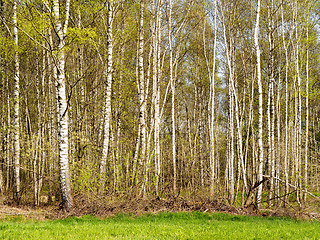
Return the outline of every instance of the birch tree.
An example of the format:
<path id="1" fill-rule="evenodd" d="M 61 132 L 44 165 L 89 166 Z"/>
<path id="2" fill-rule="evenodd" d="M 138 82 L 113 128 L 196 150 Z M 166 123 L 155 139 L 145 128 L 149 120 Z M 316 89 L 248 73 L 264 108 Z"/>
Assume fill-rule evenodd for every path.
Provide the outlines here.
<path id="1" fill-rule="evenodd" d="M 176 194 L 177 175 L 176 158 L 176 136 L 175 115 L 175 84 L 173 76 L 173 61 L 172 32 L 172 0 L 169 0 L 169 25 L 168 29 L 169 53 L 169 65 L 171 89 L 172 96 L 171 107 L 172 128 L 172 151 L 173 171 L 173 193 Z"/>
<path id="2" fill-rule="evenodd" d="M 299 6 L 297 1 L 295 1 L 294 13 L 295 29 L 295 38 L 296 42 L 295 51 L 295 65 L 297 84 L 297 94 L 295 102 L 297 104 L 295 107 L 295 116 L 296 114 L 295 122 L 296 130 L 295 128 L 296 136 L 296 170 L 295 168 L 296 174 L 295 178 L 297 190 L 297 200 L 301 205 L 301 180 L 300 176 L 301 172 L 301 155 L 302 145 L 301 147 L 302 129 L 302 118 L 302 110 L 301 87 L 300 64 L 299 58 L 300 44 L 300 38 L 298 35 L 298 6 Z"/>
<path id="3" fill-rule="evenodd" d="M 304 188 L 303 199 L 305 203 L 307 199 L 308 182 L 308 161 L 309 133 L 309 14 L 308 15 L 307 13 L 306 32 L 306 38 L 307 42 L 306 51 L 306 101 L 305 105 L 306 111 L 306 122 L 305 141 L 305 145 L 304 174 Z M 307 9 L 307 12 L 309 13 L 309 9 Z"/>
<path id="4" fill-rule="evenodd" d="M 261 75 L 261 68 L 260 63 L 261 65 L 260 56 L 259 36 L 260 14 L 261 1 L 259 0 L 258 0 L 257 4 L 256 17 L 255 29 L 254 36 L 254 41 L 256 50 L 257 70 L 258 95 L 259 100 L 258 113 L 258 146 L 259 150 L 258 173 L 258 180 L 259 184 L 257 196 L 257 205 L 259 209 L 261 206 L 262 189 L 263 171 L 263 163 L 264 159 L 263 152 L 263 91 Z"/>
<path id="5" fill-rule="evenodd" d="M 218 30 L 217 21 L 217 13 L 218 15 L 217 6 L 217 0 L 215 0 L 214 3 L 214 36 L 213 57 L 213 63 L 212 68 L 210 89 L 211 93 L 210 95 L 211 99 L 211 109 L 210 114 L 211 112 L 210 127 L 210 143 L 211 171 L 211 193 L 212 195 L 214 191 L 215 177 L 216 179 L 215 172 L 216 165 L 215 150 L 215 85 L 216 63 L 216 56 L 217 34 L 217 28 Z"/>
<path id="6" fill-rule="evenodd" d="M 110 134 L 111 110 L 111 100 L 112 82 L 113 60 L 113 34 L 112 32 L 113 28 L 114 6 L 113 2 L 108 0 L 107 5 L 108 9 L 107 26 L 107 68 L 105 72 L 106 80 L 105 106 L 104 107 L 104 131 L 102 153 L 102 157 L 100 165 L 100 192 L 103 193 L 105 189 L 105 183 L 106 165 L 108 157 L 109 143 Z"/>
<path id="7" fill-rule="evenodd" d="M 19 66 L 18 43 L 18 36 L 17 13 L 17 1 L 15 0 L 13 2 L 13 16 L 12 20 L 13 26 L 13 37 L 15 50 L 14 55 L 14 69 L 15 67 L 14 76 L 14 152 L 13 150 L 14 156 L 14 183 L 15 187 L 14 192 L 14 198 L 16 202 L 19 202 L 20 196 L 20 82 L 19 84 L 20 76 Z"/>
<path id="8" fill-rule="evenodd" d="M 65 14 L 64 12 L 65 20 L 62 26 L 61 17 L 61 10 L 59 0 L 53 0 L 53 12 L 55 28 L 55 32 L 57 39 L 57 49 L 55 57 L 56 73 L 56 90 L 58 105 L 58 132 L 57 130 L 59 141 L 59 161 L 60 179 L 61 201 L 62 199 L 61 207 L 63 210 L 68 211 L 73 207 L 73 201 L 71 193 L 71 182 L 69 168 L 68 143 L 69 143 L 68 132 L 68 114 L 67 91 L 66 86 L 65 63 L 65 39 L 67 31 L 69 19 L 70 4 L 70 0 L 65 1 Z"/>
<path id="9" fill-rule="evenodd" d="M 275 83 L 274 74 L 274 34 L 273 36 L 274 30 L 274 13 L 273 0 L 272 0 L 268 9 L 268 32 L 269 52 L 268 75 L 269 75 L 268 90 L 268 104 L 267 108 L 268 130 L 268 160 L 269 164 L 270 182 L 270 189 L 268 197 L 269 206 L 271 206 L 271 200 L 273 196 L 274 187 L 275 169 L 275 158 L 274 151 L 275 153 L 274 144 L 274 123 L 275 119 L 274 114 L 275 113 L 274 108 L 274 81 Z"/>
<path id="10" fill-rule="evenodd" d="M 140 3 L 139 27 L 139 31 L 138 52 L 138 63 L 139 81 L 139 85 L 138 83 L 139 88 L 138 90 L 139 96 L 140 110 L 139 114 L 140 136 L 138 136 L 141 140 L 141 146 L 140 165 L 145 166 L 145 170 L 144 177 L 147 178 L 148 170 L 148 165 L 146 161 L 146 138 L 147 134 L 146 129 L 146 117 L 147 95 L 147 85 L 145 81 L 144 70 L 144 11 L 145 5 L 144 0 L 141 0 Z M 143 186 L 143 194 L 145 195 L 146 191 L 145 187 L 146 181 L 144 179 Z"/>
<path id="11" fill-rule="evenodd" d="M 284 164 L 285 184 L 285 191 L 284 206 L 286 203 L 288 198 L 287 194 L 289 190 L 289 185 L 288 166 L 288 66 L 289 62 L 288 57 L 288 53 L 287 44 L 285 40 L 284 18 L 283 7 L 283 5 L 281 5 L 281 10 L 282 30 L 282 37 L 283 47 L 285 51 L 285 143 Z"/>
<path id="12" fill-rule="evenodd" d="M 206 59 L 206 63 L 209 75 L 210 81 L 210 99 L 208 107 L 209 136 L 210 144 L 210 157 L 209 155 L 210 161 L 210 192 L 212 197 L 214 193 L 216 176 L 215 171 L 216 167 L 215 148 L 215 92 L 215 86 L 216 64 L 216 56 L 217 34 L 217 28 L 218 30 L 217 21 L 217 13 L 218 15 L 217 6 L 217 1 L 215 0 L 213 5 L 214 7 L 214 12 L 213 14 L 214 18 L 213 22 L 214 26 L 213 52 L 212 60 L 212 65 L 210 68 L 209 61 L 206 51 L 205 30 L 205 22 L 204 27 L 203 41 L 204 43 L 204 54 Z"/>
<path id="13" fill-rule="evenodd" d="M 233 92 L 234 86 L 234 78 L 233 74 L 234 74 L 232 63 L 232 58 L 233 40 L 231 36 L 227 40 L 225 16 L 223 22 L 223 26 L 224 42 L 225 44 L 228 74 L 228 80 L 227 84 L 228 88 L 228 100 L 229 106 L 228 111 L 229 109 L 228 116 L 228 156 L 227 165 L 228 179 L 227 177 L 228 184 L 229 200 L 231 204 L 234 199 L 234 190 L 235 184 L 234 179 L 235 181 L 234 174 L 234 118 L 234 111 L 235 103 L 234 90 Z"/>
<path id="14" fill-rule="evenodd" d="M 158 196 L 159 194 L 159 181 L 161 169 L 160 160 L 160 86 L 159 82 L 160 74 L 160 48 L 161 48 L 160 44 L 161 34 L 160 36 L 161 31 L 160 26 L 161 28 L 160 12 L 162 0 L 155 0 L 152 7 L 153 9 L 153 34 L 152 38 L 153 44 L 153 99 L 154 117 L 153 122 L 154 120 L 154 153 L 155 175 L 155 195 Z"/>

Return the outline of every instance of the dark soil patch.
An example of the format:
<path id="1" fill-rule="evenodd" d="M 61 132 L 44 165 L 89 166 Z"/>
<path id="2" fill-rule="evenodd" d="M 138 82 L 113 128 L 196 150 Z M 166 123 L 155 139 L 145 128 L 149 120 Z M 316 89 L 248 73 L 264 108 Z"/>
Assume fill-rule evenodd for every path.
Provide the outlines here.
<path id="1" fill-rule="evenodd" d="M 5 218 L 8 216 L 21 216 L 25 218 L 38 220 L 53 219 L 59 219 L 73 216 L 94 215 L 98 217 L 107 217 L 122 214 L 130 214 L 135 216 L 148 213 L 171 212 L 189 212 L 198 211 L 210 213 L 221 212 L 236 215 L 250 215 L 284 217 L 288 217 L 297 219 L 320 220 L 320 213 L 307 212 L 307 209 L 303 210 L 298 208 L 284 208 L 264 209 L 257 212 L 253 207 L 249 208 L 241 208 L 230 205 L 225 199 L 219 198 L 213 200 L 209 198 L 203 198 L 199 197 L 191 200 L 180 197 L 166 199 L 162 198 L 144 199 L 118 200 L 120 199 L 91 199 L 80 197 L 75 197 L 75 206 L 70 212 L 64 212 L 59 209 L 58 203 L 54 205 L 37 207 L 27 206 L 18 206 L 0 205 L 0 220 Z"/>

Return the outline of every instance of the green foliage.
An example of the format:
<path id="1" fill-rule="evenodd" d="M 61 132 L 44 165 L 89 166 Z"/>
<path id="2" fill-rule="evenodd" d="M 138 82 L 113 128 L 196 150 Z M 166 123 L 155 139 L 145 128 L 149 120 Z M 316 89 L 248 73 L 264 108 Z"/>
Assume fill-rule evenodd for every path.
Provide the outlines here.
<path id="1" fill-rule="evenodd" d="M 7 60 L 11 59 L 14 53 L 14 43 L 12 39 L 11 38 L 5 37 L 0 35 L 0 51 L 2 55 L 1 57 L 5 60 Z M 7 54 L 4 54 L 5 53 Z"/>
<path id="2" fill-rule="evenodd" d="M 76 28 L 68 28 L 68 32 L 67 33 L 69 38 L 73 40 L 75 44 L 79 44 L 82 45 L 86 44 L 86 47 L 89 43 L 90 44 L 93 46 L 94 46 L 94 42 L 93 41 L 97 36 L 97 32 L 95 28 L 88 27 L 86 28 L 80 28 L 82 29 Z"/>

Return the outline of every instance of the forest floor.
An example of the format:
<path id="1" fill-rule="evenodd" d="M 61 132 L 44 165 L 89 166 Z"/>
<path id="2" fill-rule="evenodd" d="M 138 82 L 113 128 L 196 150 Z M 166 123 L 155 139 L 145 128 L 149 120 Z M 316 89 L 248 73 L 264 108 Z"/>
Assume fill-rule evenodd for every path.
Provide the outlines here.
<path id="1" fill-rule="evenodd" d="M 223 198 L 217 198 L 215 201 L 207 197 L 203 198 L 199 197 L 191 199 L 180 197 L 167 199 L 163 198 L 143 199 L 120 200 L 116 198 L 100 199 L 94 199 L 79 197 L 75 197 L 75 207 L 69 212 L 60 211 L 58 203 L 54 203 L 50 205 L 42 203 L 40 206 L 33 206 L 29 204 L 22 204 L 18 206 L 6 201 L 0 202 L 0 220 L 7 219 L 17 216 L 21 217 L 25 219 L 41 220 L 52 219 L 50 220 L 62 219 L 75 216 L 80 217 L 86 215 L 93 215 L 101 218 L 125 214 L 128 215 L 138 216 L 148 214 L 156 214 L 166 212 L 194 212 L 196 211 L 206 213 L 226 213 L 232 215 L 284 217 L 296 219 L 309 220 L 315 220 L 320 221 L 320 201 L 314 202 L 307 207 L 301 208 L 296 205 L 289 205 L 285 208 L 281 206 L 270 209 L 261 209 L 257 211 L 254 205 L 244 208 L 231 205 Z"/>

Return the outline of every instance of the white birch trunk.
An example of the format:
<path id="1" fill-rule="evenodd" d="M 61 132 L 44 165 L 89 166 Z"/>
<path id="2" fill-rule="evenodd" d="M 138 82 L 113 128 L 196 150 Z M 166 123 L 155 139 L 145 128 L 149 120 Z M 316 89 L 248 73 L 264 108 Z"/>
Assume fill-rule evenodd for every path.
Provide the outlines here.
<path id="1" fill-rule="evenodd" d="M 296 111 L 297 111 L 296 116 L 296 180 L 298 189 L 297 190 L 297 200 L 300 205 L 301 205 L 301 180 L 300 176 L 302 175 L 301 168 L 301 141 L 302 131 L 301 127 L 302 115 L 301 91 L 301 81 L 299 65 L 299 46 L 298 25 L 298 21 L 297 19 L 298 15 L 297 10 L 298 12 L 298 4 L 296 0 L 295 12 L 296 20 L 295 18 L 296 24 L 295 22 L 296 48 L 296 58 L 295 65 L 296 69 L 297 85 L 297 92 L 298 90 L 297 97 L 297 103 L 298 105 Z"/>
<path id="2" fill-rule="evenodd" d="M 262 89 L 263 89 L 262 85 L 260 59 L 259 33 L 260 17 L 260 7 L 261 3 L 260 0 L 258 0 L 257 5 L 255 29 L 254 40 L 256 50 L 257 68 L 257 77 L 258 89 L 259 105 L 258 109 L 259 114 L 258 125 L 258 139 L 259 155 L 259 159 L 258 164 L 259 162 L 258 171 L 258 181 L 262 183 L 263 177 L 263 162 L 264 158 L 263 153 L 263 139 L 262 141 L 263 133 L 263 94 Z M 259 210 L 261 206 L 262 188 L 262 184 L 260 184 L 258 188 L 257 199 L 257 206 Z"/>
<path id="3" fill-rule="evenodd" d="M 212 73 L 211 82 L 211 108 L 210 135 L 210 148 L 211 154 L 210 152 L 211 162 L 211 195 L 213 195 L 216 176 L 215 173 L 216 164 L 215 153 L 215 75 L 216 55 L 217 35 L 217 5 L 217 0 L 215 0 L 214 3 L 214 38 L 213 59 Z"/>
<path id="4" fill-rule="evenodd" d="M 282 160 L 281 149 L 282 144 L 281 139 L 281 101 L 280 103 L 281 97 L 281 83 L 282 75 L 283 74 L 279 73 L 278 78 L 277 94 L 276 109 L 277 115 L 276 113 L 277 121 L 277 151 L 275 156 L 276 162 L 276 170 L 275 175 L 278 179 L 279 178 L 282 170 L 281 168 Z M 280 180 L 276 179 L 275 188 L 275 194 L 277 194 L 277 196 L 280 196 L 281 184 Z M 280 201 L 281 200 L 277 199 L 277 205 L 279 205 Z"/>
<path id="5" fill-rule="evenodd" d="M 59 118 L 54 116 L 57 112 L 57 111 L 54 107 L 56 104 L 56 98 L 54 95 L 54 85 L 53 81 L 57 79 L 56 74 L 56 68 L 54 65 L 53 60 L 49 52 L 47 52 L 48 65 L 49 71 L 53 74 L 49 74 L 48 79 L 49 88 L 48 86 L 49 96 L 48 101 L 49 107 L 48 111 L 49 119 L 48 123 L 49 135 L 49 145 L 51 146 L 51 150 L 56 151 L 58 151 L 57 148 L 56 142 L 54 138 L 56 135 L 57 137 L 55 126 L 55 121 Z M 50 154 L 47 161 L 49 162 L 49 177 L 53 177 L 53 170 L 55 165 L 54 158 L 54 157 Z M 48 196 L 49 202 L 51 202 L 53 193 L 52 189 L 53 189 L 52 185 L 53 187 L 52 181 L 49 181 L 48 186 Z M 53 41 L 51 31 L 49 28 L 48 35 L 49 39 L 49 43 L 52 47 L 53 45 Z"/>
<path id="6" fill-rule="evenodd" d="M 104 133 L 103 144 L 102 157 L 100 165 L 100 184 L 99 188 L 101 193 L 103 193 L 105 189 L 105 182 L 106 166 L 108 154 L 109 144 L 110 133 L 111 111 L 111 98 L 112 82 L 113 60 L 113 37 L 112 33 L 113 25 L 113 6 L 111 2 L 112 1 L 108 1 L 108 8 L 107 31 L 107 58 L 106 81 L 106 91 L 104 111 Z"/>
<path id="7" fill-rule="evenodd" d="M 17 1 L 15 0 L 13 3 L 13 17 L 12 21 L 13 25 L 13 37 L 15 50 L 14 57 L 14 66 L 15 70 L 14 75 L 14 152 L 13 150 L 14 158 L 14 200 L 19 203 L 20 195 L 20 138 L 19 140 L 20 132 L 20 123 L 19 119 L 20 115 L 20 93 L 19 74 L 20 76 L 19 68 L 18 45 L 18 38 L 17 15 Z"/>
<path id="8" fill-rule="evenodd" d="M 68 211 L 73 207 L 73 201 L 71 193 L 71 182 L 69 169 L 68 152 L 68 111 L 66 86 L 65 69 L 65 55 L 64 51 L 65 43 L 64 38 L 65 38 L 68 25 L 69 14 L 70 4 L 70 0 L 66 0 L 65 21 L 64 26 L 62 26 L 60 16 L 60 9 L 58 0 L 54 0 L 53 5 L 53 12 L 55 20 L 55 31 L 57 35 L 57 53 L 56 58 L 57 90 L 56 90 L 58 105 L 58 127 L 59 149 L 59 160 L 60 180 L 61 196 L 62 200 L 61 207 L 63 210 Z"/>
<path id="9" fill-rule="evenodd" d="M 285 149 L 284 164 L 285 184 L 285 190 L 284 195 L 285 193 L 284 203 L 285 207 L 287 200 L 288 202 L 288 198 L 287 194 L 289 190 L 289 186 L 288 165 L 288 63 L 289 65 L 288 54 L 287 45 L 285 41 L 284 30 L 285 32 L 284 25 L 283 6 L 281 6 L 281 10 L 282 26 L 283 26 L 282 33 L 283 31 L 282 39 L 285 52 Z"/>
<path id="10" fill-rule="evenodd" d="M 213 62 L 211 75 L 210 82 L 210 95 L 211 103 L 210 101 L 209 120 L 210 125 L 209 129 L 210 133 L 209 132 L 210 140 L 210 192 L 212 197 L 214 193 L 216 175 L 215 174 L 216 163 L 215 154 L 215 73 L 216 57 L 216 53 L 217 31 L 217 0 L 215 0 L 214 3 L 214 36 L 213 57 Z"/>
<path id="11" fill-rule="evenodd" d="M 146 86 L 144 74 L 144 0 L 140 0 L 140 11 L 139 32 L 139 36 L 138 57 L 138 61 L 139 83 L 139 94 L 140 112 L 139 117 L 140 131 L 139 135 L 140 134 L 139 138 L 141 138 L 141 151 L 140 160 L 141 164 L 139 165 L 144 165 L 145 169 L 144 178 L 147 178 L 148 166 L 146 162 L 146 103 L 147 99 L 146 92 Z M 146 182 L 144 179 L 142 188 L 143 190 L 143 196 L 145 196 L 146 192 Z"/>
<path id="12" fill-rule="evenodd" d="M 169 0 L 169 27 L 168 31 L 169 37 L 168 35 L 169 41 L 169 58 L 170 78 L 172 97 L 171 101 L 172 105 L 171 107 L 172 127 L 172 151 L 173 171 L 173 193 L 175 196 L 176 192 L 177 177 L 176 158 L 176 137 L 175 116 L 175 82 L 173 78 L 173 57 L 172 36 L 172 0 Z"/>
<path id="13" fill-rule="evenodd" d="M 8 127 L 8 130 L 6 139 L 7 143 L 6 156 L 7 159 L 6 164 L 7 164 L 6 171 L 6 191 L 8 191 L 10 186 L 11 181 L 10 180 L 10 176 L 12 159 L 11 154 L 12 156 L 12 149 L 13 147 L 11 143 L 11 138 L 12 140 L 11 133 L 12 131 L 10 127 Z M 7 125 L 10 126 L 11 124 L 11 120 L 10 101 L 9 86 L 9 82 L 8 78 L 6 83 L 7 97 Z"/>
<path id="14" fill-rule="evenodd" d="M 274 75 L 274 45 L 273 32 L 274 28 L 273 19 L 273 1 L 271 1 L 271 7 L 269 7 L 269 20 L 268 27 L 269 55 L 270 59 L 269 60 L 269 77 L 268 100 L 268 109 L 267 113 L 268 119 L 268 155 L 270 174 L 270 188 L 268 196 L 268 204 L 270 208 L 272 204 L 271 200 L 273 196 L 274 189 L 275 167 L 275 158 L 274 151 L 275 153 L 274 144 L 274 118 L 275 120 L 274 113 L 274 80 L 275 82 Z"/>
<path id="15" fill-rule="evenodd" d="M 160 10 L 161 0 L 154 2 L 154 22 L 153 47 L 154 51 L 153 52 L 153 81 L 154 87 L 153 85 L 154 97 L 154 144 L 155 166 L 155 194 L 157 198 L 159 194 L 159 181 L 161 169 L 160 168 L 160 88 L 159 84 L 160 72 L 160 48 L 159 44 L 160 40 Z"/>
<path id="16" fill-rule="evenodd" d="M 152 12 L 153 16 L 152 23 L 152 42 L 153 54 L 152 63 L 153 71 L 152 75 L 153 79 L 153 86 L 152 101 L 153 113 L 152 120 L 154 128 L 156 124 L 155 117 L 156 105 L 157 89 L 158 85 L 157 72 L 157 54 L 158 50 L 157 43 L 157 20 L 156 11 L 157 13 L 156 6 L 156 0 L 154 0 L 153 4 L 152 5 Z M 155 175 L 157 175 L 157 157 L 155 154 L 154 161 L 155 171 Z M 156 142 L 156 135 L 154 131 L 154 154 L 156 153 L 156 146 L 155 148 Z M 156 178 L 155 180 L 155 190 L 157 193 L 158 189 L 158 182 Z M 156 129 L 153 130 L 155 131 Z"/>
<path id="17" fill-rule="evenodd" d="M 304 176 L 304 195 L 303 197 L 305 203 L 307 199 L 307 198 L 308 180 L 308 151 L 309 131 L 309 31 L 308 20 L 309 16 L 307 16 L 307 24 L 306 35 L 307 41 L 306 60 L 306 123 L 305 142 L 305 149 Z"/>
<path id="18" fill-rule="evenodd" d="M 228 91 L 229 105 L 228 126 L 229 135 L 228 142 L 229 147 L 228 160 L 228 185 L 229 197 L 230 203 L 232 203 L 234 198 L 234 184 L 235 186 L 234 179 L 234 101 L 233 80 L 234 82 L 233 76 L 233 72 L 231 59 L 231 55 L 232 43 L 231 44 L 232 39 L 230 39 L 230 43 L 228 44 L 226 33 L 226 27 L 224 22 L 223 21 L 224 42 L 225 42 L 226 50 L 226 55 L 228 67 Z"/>

